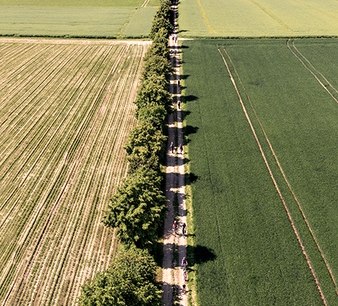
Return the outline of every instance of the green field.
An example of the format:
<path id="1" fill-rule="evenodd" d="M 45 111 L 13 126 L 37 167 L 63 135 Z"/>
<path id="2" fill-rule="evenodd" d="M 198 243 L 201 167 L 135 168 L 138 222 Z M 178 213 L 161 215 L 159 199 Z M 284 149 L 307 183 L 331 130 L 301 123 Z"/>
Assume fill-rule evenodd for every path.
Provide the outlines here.
<path id="1" fill-rule="evenodd" d="M 307 39 L 288 41 L 283 39 L 267 40 L 254 40 L 185 41 L 183 55 L 188 114 L 186 118 L 189 131 L 198 131 L 189 135 L 189 157 L 191 161 L 190 170 L 198 178 L 192 185 L 196 244 L 213 249 L 217 259 L 202 263 L 197 268 L 197 291 L 200 305 L 322 305 L 320 291 L 328 305 L 338 305 L 336 292 L 338 276 L 338 196 L 337 192 L 338 172 L 337 137 L 338 133 L 338 39 Z M 226 64 L 238 89 L 244 108 L 240 102 Z"/>
<path id="2" fill-rule="evenodd" d="M 181 0 L 179 20 L 181 35 L 188 36 L 211 36 L 234 37 L 288 36 L 299 36 L 338 35 L 338 1 L 334 0 L 309 0 L 305 1 L 293 0 L 207 0 Z"/>
<path id="3" fill-rule="evenodd" d="M 145 0 L 103 0 L 99 1 L 89 0 L 59 0 L 55 1 L 39 0 L 0 0 L 0 35 L 49 36 L 67 36 L 122 37 L 135 37 L 146 36 L 149 34 L 153 17 L 157 9 L 159 2 L 158 0 L 152 0 L 148 2 Z"/>
<path id="4" fill-rule="evenodd" d="M 125 176 L 127 165 L 123 146 L 134 123 L 134 101 L 140 76 L 142 60 L 148 47 L 148 42 L 118 42 L 114 40 L 36 39 L 0 38 L 0 150 L 1 154 L 0 171 L 0 305 L 76 305 L 82 285 L 100 271 L 106 270 L 115 256 L 117 241 L 114 231 L 104 226 L 102 220 L 112 194 Z"/>

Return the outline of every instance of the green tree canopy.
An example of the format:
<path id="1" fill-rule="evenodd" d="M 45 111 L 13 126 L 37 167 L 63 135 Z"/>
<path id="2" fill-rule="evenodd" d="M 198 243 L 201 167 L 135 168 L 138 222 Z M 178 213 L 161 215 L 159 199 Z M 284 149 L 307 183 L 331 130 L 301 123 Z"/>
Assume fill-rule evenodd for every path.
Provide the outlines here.
<path id="1" fill-rule="evenodd" d="M 170 94 L 167 90 L 163 88 L 162 84 L 157 83 L 153 82 L 153 78 L 144 81 L 143 84 L 138 93 L 135 103 L 136 104 L 138 109 L 137 112 L 137 116 L 140 109 L 147 106 L 152 105 L 168 105 L 171 101 L 172 99 Z"/>
<path id="2" fill-rule="evenodd" d="M 137 119 L 141 122 L 149 123 L 150 124 L 155 128 L 161 130 L 164 125 L 167 113 L 164 105 L 156 105 L 150 104 L 139 109 Z"/>
<path id="3" fill-rule="evenodd" d="M 80 302 L 80 306 L 157 306 L 161 305 L 161 291 L 155 281 L 156 266 L 153 259 L 146 250 L 142 250 L 135 248 L 121 249 L 120 251 L 109 269 L 102 273 L 97 274 L 93 280 L 82 287 Z"/>
<path id="4" fill-rule="evenodd" d="M 129 245 L 134 244 L 139 247 L 146 247 L 157 239 L 157 233 L 163 214 L 165 207 L 165 198 L 161 189 L 162 178 L 157 171 L 149 169 L 139 168 L 131 175 L 127 177 L 123 185 L 118 190 L 110 202 L 108 211 L 103 221 L 106 226 L 118 228 L 117 234 L 121 241 Z"/>
<path id="5" fill-rule="evenodd" d="M 161 55 L 153 55 L 147 57 L 145 62 L 143 76 L 144 79 L 147 79 L 151 77 L 151 75 L 163 76 L 166 78 L 165 79 L 169 80 L 170 73 L 172 72 L 172 68 L 170 63 L 169 60 Z"/>

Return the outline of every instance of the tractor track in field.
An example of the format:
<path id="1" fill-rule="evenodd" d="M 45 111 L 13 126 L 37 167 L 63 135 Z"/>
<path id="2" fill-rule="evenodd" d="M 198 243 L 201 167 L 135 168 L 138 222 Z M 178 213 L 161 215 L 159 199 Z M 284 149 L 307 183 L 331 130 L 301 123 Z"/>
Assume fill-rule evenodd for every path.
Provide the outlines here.
<path id="1" fill-rule="evenodd" d="M 144 1 L 141 6 L 141 8 L 145 8 L 148 4 L 150 0 L 144 0 Z"/>
<path id="2" fill-rule="evenodd" d="M 3 127 L 4 131 L 12 133 L 11 145 L 7 142 L 0 141 L 0 147 L 5 144 L 6 152 L 10 149 L 14 156 L 8 155 L 8 160 L 0 168 L 8 169 L 0 181 L 0 190 L 6 191 L 0 195 L 7 199 L 6 206 L 0 207 L 1 225 L 4 231 L 9 231 L 18 238 L 7 237 L 6 250 L 1 255 L 0 262 L 5 263 L 5 269 L 0 272 L 0 301 L 5 305 L 19 304 L 30 305 L 35 303 L 46 304 L 73 304 L 77 299 L 81 285 L 96 272 L 106 268 L 110 263 L 115 252 L 115 232 L 105 228 L 101 222 L 107 202 L 112 191 L 126 174 L 127 165 L 124 157 L 123 144 L 134 121 L 133 115 L 134 106 L 131 102 L 136 95 L 137 81 L 140 74 L 141 60 L 145 54 L 148 43 L 139 45 L 136 49 L 132 43 L 95 45 L 79 44 L 74 56 L 63 56 L 61 61 L 48 77 L 50 82 L 41 84 L 31 90 L 24 100 L 15 94 L 12 101 L 19 101 L 12 109 L 7 108 L 7 112 L 13 112 L 16 107 L 21 107 L 18 117 L 14 116 Z M 33 69 L 33 61 L 27 61 L 26 69 L 21 62 L 22 71 Z M 72 85 L 64 87 L 61 82 L 63 75 Z M 31 79 L 29 71 L 21 80 Z M 43 93 L 49 95 L 49 99 L 40 99 Z M 20 130 L 15 130 L 21 121 L 23 125 Z M 67 66 L 71 69 L 71 74 L 67 77 Z M 37 104 L 34 109 L 31 102 L 33 99 Z M 91 52 L 88 60 L 85 60 L 87 52 Z M 71 51 L 71 46 L 61 46 Z M 43 86 L 45 90 L 40 92 L 39 86 Z M 6 220 L 1 218 L 6 211 Z M 21 119 L 28 116 L 28 122 Z M 47 58 L 52 62 L 50 53 Z M 48 72 L 41 70 L 40 75 Z M 40 76 L 37 71 L 34 76 Z M 60 139 L 62 133 L 66 134 Z"/>
<path id="3" fill-rule="evenodd" d="M 292 229 L 296 237 L 297 241 L 305 259 L 313 278 L 319 293 L 321 299 L 323 303 L 323 305 L 327 306 L 328 304 L 317 275 L 315 271 L 311 260 L 306 250 L 302 239 L 294 221 L 289 208 L 283 195 L 273 173 L 264 151 L 261 143 L 258 137 L 255 129 L 250 118 L 239 90 L 233 75 L 231 71 L 230 65 L 226 59 L 225 56 L 229 59 L 229 56 L 224 48 L 221 50 L 219 47 L 218 50 L 223 60 L 226 69 L 229 75 L 232 84 L 235 90 L 245 117 L 248 123 L 253 136 L 260 152 L 261 156 L 268 171 L 270 177 L 277 192 L 279 198 L 283 206 Z"/>
<path id="4" fill-rule="evenodd" d="M 338 288 L 336 280 L 330 264 L 323 250 L 320 245 L 319 241 L 316 236 L 308 218 L 307 218 L 302 204 L 298 198 L 289 181 L 282 166 L 272 145 L 270 140 L 267 135 L 266 131 L 257 113 L 252 101 L 250 97 L 246 94 L 247 100 L 249 101 L 252 110 L 262 132 L 265 140 L 271 152 L 277 166 L 280 172 L 297 207 L 307 228 L 314 243 L 326 267 L 328 273 L 334 286 L 337 296 L 338 294 Z M 245 93 L 246 93 L 246 89 L 229 54 L 224 50 L 226 54 L 238 79 Z"/>
<path id="5" fill-rule="evenodd" d="M 331 97 L 338 105 L 338 91 L 327 79 L 320 71 L 316 69 L 313 65 L 299 50 L 295 45 L 295 44 L 294 40 L 288 39 L 287 42 L 287 47 L 290 51 L 299 61 L 312 75 L 320 85 Z"/>

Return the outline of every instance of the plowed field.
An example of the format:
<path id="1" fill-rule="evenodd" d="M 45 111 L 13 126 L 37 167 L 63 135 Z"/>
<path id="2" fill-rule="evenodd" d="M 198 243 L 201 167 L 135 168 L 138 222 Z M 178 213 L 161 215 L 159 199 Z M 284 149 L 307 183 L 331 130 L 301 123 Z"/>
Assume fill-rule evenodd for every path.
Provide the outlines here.
<path id="1" fill-rule="evenodd" d="M 81 285 L 99 271 L 106 269 L 114 256 L 116 241 L 113 231 L 105 228 L 100 222 L 110 197 L 125 174 L 127 167 L 123 145 L 133 123 L 133 101 L 139 77 L 141 61 L 148 45 L 144 42 L 131 42 L 39 40 L 19 40 L 1 39 L 0 44 L 0 213 L 0 299 L 1 305 L 72 305 L 76 303 Z"/>

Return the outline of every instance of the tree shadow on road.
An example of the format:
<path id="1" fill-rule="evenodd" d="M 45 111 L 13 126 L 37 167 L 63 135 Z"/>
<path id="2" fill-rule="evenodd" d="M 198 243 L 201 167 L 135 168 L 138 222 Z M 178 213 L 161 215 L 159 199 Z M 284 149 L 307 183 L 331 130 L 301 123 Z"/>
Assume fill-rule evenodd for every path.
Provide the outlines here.
<path id="1" fill-rule="evenodd" d="M 178 306 L 182 305 L 181 302 L 181 298 L 183 294 L 188 294 L 189 291 L 187 291 L 183 292 L 182 288 L 180 286 L 176 285 L 169 284 L 164 282 L 160 282 L 162 283 L 158 283 L 162 286 L 163 291 L 166 295 L 170 297 L 168 300 L 170 300 L 169 303 L 169 304 L 164 301 L 164 298 L 162 302 L 164 306 Z M 170 298 L 173 297 L 173 299 Z"/>
<path id="2" fill-rule="evenodd" d="M 191 102 L 198 100 L 198 97 L 194 95 L 186 95 L 181 97 L 182 102 L 188 103 Z"/>
<path id="3" fill-rule="evenodd" d="M 200 245 L 192 246 L 188 245 L 187 248 L 188 260 L 189 266 L 193 266 L 196 264 L 200 265 L 206 262 L 213 261 L 217 258 L 216 254 L 214 250 L 208 247 Z"/>
<path id="4" fill-rule="evenodd" d="M 214 250 L 208 247 L 200 245 L 193 246 L 193 245 L 182 246 L 178 246 L 174 244 L 170 243 L 165 244 L 161 243 L 158 243 L 160 248 L 162 247 L 164 252 L 173 252 L 173 262 L 164 264 L 163 261 L 157 262 L 159 266 L 165 269 L 170 269 L 182 266 L 178 259 L 178 253 L 183 252 L 183 248 L 187 248 L 187 259 L 188 263 L 187 270 L 193 270 L 192 267 L 197 264 L 198 266 L 207 262 L 214 261 L 217 257 L 217 256 Z M 176 235 L 180 235 L 178 232 Z"/>

